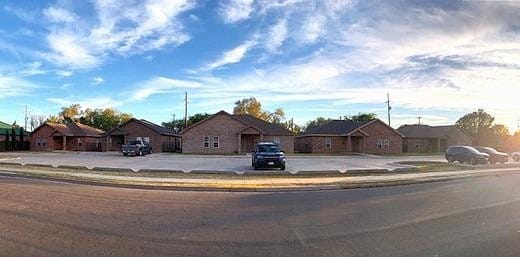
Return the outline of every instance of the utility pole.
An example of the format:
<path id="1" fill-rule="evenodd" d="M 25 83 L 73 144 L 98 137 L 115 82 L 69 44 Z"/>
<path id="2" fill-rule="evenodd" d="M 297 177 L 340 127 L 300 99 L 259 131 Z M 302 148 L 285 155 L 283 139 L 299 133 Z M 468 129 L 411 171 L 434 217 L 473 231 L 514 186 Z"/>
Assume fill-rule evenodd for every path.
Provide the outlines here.
<path id="1" fill-rule="evenodd" d="M 421 125 L 421 121 L 422 117 L 420 116 L 417 117 L 418 121 L 418 125 Z"/>
<path id="2" fill-rule="evenodd" d="M 185 129 L 188 125 L 188 116 L 187 118 L 188 114 L 187 115 L 188 111 L 188 96 L 186 91 L 185 94 L 185 108 L 184 123 L 184 127 Z"/>
<path id="3" fill-rule="evenodd" d="M 27 131 L 28 113 L 27 105 L 25 105 L 25 113 L 24 124 L 25 122 L 24 127 L 24 131 Z"/>
<path id="4" fill-rule="evenodd" d="M 387 101 L 385 102 L 387 105 L 387 109 L 388 121 L 388 125 L 391 126 L 391 121 L 390 112 L 392 108 L 390 104 L 391 103 L 389 93 L 387 93 Z"/>

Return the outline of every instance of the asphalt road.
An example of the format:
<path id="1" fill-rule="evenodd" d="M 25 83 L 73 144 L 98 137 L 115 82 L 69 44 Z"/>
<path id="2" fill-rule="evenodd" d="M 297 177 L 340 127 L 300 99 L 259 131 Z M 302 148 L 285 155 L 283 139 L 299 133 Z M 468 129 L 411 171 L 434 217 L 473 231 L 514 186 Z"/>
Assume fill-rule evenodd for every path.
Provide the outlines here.
<path id="1" fill-rule="evenodd" d="M 335 256 L 339 257 L 360 256 L 487 256 L 520 256 L 520 173 L 446 182 L 393 187 L 336 191 L 278 193 L 232 193 L 138 190 L 58 183 L 26 179 L 0 177 L 0 256 L 249 256 Z"/>
<path id="2" fill-rule="evenodd" d="M 30 164 L 72 165 L 76 166 L 124 168 L 139 169 L 173 169 L 182 170 L 187 172 L 193 170 L 213 170 L 236 171 L 245 172 L 253 170 L 251 166 L 251 157 L 246 155 L 238 156 L 219 156 L 197 155 L 169 154 L 154 154 L 142 157 L 124 157 L 121 153 L 115 152 L 105 152 L 101 153 L 93 152 L 65 153 L 50 153 L 18 152 L 16 153 L 6 153 L 0 154 L 0 161 L 16 162 Z M 401 166 L 392 163 L 403 161 L 445 161 L 444 156 L 324 156 L 301 155 L 299 156 L 287 156 L 287 171 L 343 170 L 350 169 L 378 169 L 382 168 L 393 169 Z"/>

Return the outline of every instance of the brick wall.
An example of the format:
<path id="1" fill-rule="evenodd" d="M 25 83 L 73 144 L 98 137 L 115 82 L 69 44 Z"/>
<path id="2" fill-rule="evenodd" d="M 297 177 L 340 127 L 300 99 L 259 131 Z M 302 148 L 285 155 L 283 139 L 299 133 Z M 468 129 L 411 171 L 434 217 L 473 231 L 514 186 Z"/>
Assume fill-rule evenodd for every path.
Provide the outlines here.
<path id="1" fill-rule="evenodd" d="M 61 148 L 59 149 L 54 148 L 56 147 L 54 142 L 53 137 L 49 136 L 54 130 L 53 128 L 47 125 L 45 125 L 34 131 L 31 135 L 31 139 L 30 148 L 33 151 L 44 151 L 57 150 L 61 150 Z M 45 140 L 45 146 L 40 145 L 38 147 L 37 143 L 39 139 L 41 140 Z"/>
<path id="2" fill-rule="evenodd" d="M 325 153 L 337 153 L 348 152 L 349 150 L 348 146 L 347 137 L 343 136 L 310 136 L 306 137 L 299 137 L 295 139 L 295 151 L 300 152 Z M 329 137 L 331 142 L 330 148 L 328 148 L 326 142 Z"/>
<path id="3" fill-rule="evenodd" d="M 192 128 L 182 134 L 182 153 L 203 153 L 214 154 L 235 153 L 238 149 L 238 133 L 246 127 L 243 123 L 236 120 L 225 114 L 219 114 Z M 213 148 L 213 136 L 219 136 L 220 142 L 220 148 Z M 204 136 L 209 136 L 210 140 L 210 147 L 205 149 L 203 142 Z"/>
<path id="4" fill-rule="evenodd" d="M 384 153 L 402 153 L 402 137 L 397 133 L 381 121 L 378 120 L 365 127 L 360 128 L 370 136 L 365 137 L 364 144 L 365 148 L 365 153 L 381 154 Z M 389 139 L 389 149 L 378 149 L 377 145 L 379 139 Z"/>
<path id="5" fill-rule="evenodd" d="M 275 136 L 264 136 L 264 141 L 275 141 L 275 137 L 276 138 L 280 140 L 280 146 L 283 151 L 287 153 L 293 153 L 294 151 L 294 144 L 295 146 L 294 136 L 277 136 L 273 135 Z"/>

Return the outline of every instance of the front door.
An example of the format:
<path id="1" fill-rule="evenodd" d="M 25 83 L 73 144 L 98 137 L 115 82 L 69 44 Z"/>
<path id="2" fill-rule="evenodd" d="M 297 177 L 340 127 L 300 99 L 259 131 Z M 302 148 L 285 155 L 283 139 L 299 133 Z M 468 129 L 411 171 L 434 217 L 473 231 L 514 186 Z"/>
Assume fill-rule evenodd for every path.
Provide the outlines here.
<path id="1" fill-rule="evenodd" d="M 352 152 L 355 152 L 359 153 L 363 152 L 363 137 L 352 137 Z"/>

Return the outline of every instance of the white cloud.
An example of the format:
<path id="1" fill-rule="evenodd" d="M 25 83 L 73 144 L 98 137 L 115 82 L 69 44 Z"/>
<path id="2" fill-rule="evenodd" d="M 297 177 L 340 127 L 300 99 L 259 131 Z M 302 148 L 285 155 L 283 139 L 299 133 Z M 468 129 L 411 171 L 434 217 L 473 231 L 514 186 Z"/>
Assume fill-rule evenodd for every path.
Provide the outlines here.
<path id="1" fill-rule="evenodd" d="M 30 11 L 21 9 L 14 7 L 5 5 L 3 9 L 8 12 L 11 13 L 16 16 L 22 20 L 26 22 L 31 22 L 35 21 L 37 17 L 37 13 L 33 11 Z"/>
<path id="2" fill-rule="evenodd" d="M 47 40 L 50 51 L 41 55 L 49 61 L 72 69 L 81 68 L 89 68 L 99 65 L 108 57 L 114 55 L 121 55 L 125 56 L 137 54 L 170 46 L 177 46 L 187 41 L 191 38 L 184 32 L 183 25 L 179 17 L 183 13 L 193 8 L 196 4 L 191 0 L 151 0 L 132 2 L 134 1 L 112 1 L 96 0 L 94 4 L 97 22 L 79 22 L 73 27 L 66 24 L 51 27 Z M 64 9 L 50 8 L 46 11 L 47 16 L 63 21 L 77 18 L 73 13 Z"/>
<path id="3" fill-rule="evenodd" d="M 266 48 L 269 52 L 273 53 L 277 52 L 279 47 L 281 47 L 284 42 L 286 39 L 288 31 L 287 25 L 287 21 L 284 17 L 283 19 L 281 19 L 270 29 L 266 43 Z"/>
<path id="4" fill-rule="evenodd" d="M 21 76 L 28 76 L 39 75 L 47 73 L 47 71 L 42 69 L 41 70 L 42 63 L 37 61 L 33 62 L 28 64 L 20 71 L 17 73 Z"/>
<path id="5" fill-rule="evenodd" d="M 92 80 L 94 85 L 98 85 L 104 82 L 105 81 L 102 77 L 96 76 L 97 77 L 93 77 Z"/>
<path id="6" fill-rule="evenodd" d="M 67 77 L 71 76 L 75 73 L 74 72 L 67 70 L 58 70 L 55 72 L 58 76 Z"/>
<path id="7" fill-rule="evenodd" d="M 49 21 L 59 23 L 75 22 L 77 18 L 76 14 L 68 10 L 61 8 L 51 6 L 51 7 L 47 8 L 43 10 L 43 14 Z"/>
<path id="8" fill-rule="evenodd" d="M 223 53 L 221 57 L 217 60 L 211 63 L 210 63 L 203 68 L 203 70 L 212 70 L 223 66 L 226 65 L 240 62 L 245 56 L 249 50 L 257 44 L 256 41 L 250 40 L 249 40 L 234 48 L 230 50 Z"/>
<path id="9" fill-rule="evenodd" d="M 302 26 L 302 30 L 300 36 L 302 40 L 306 43 L 312 43 L 316 41 L 326 32 L 326 28 L 325 28 L 327 20 L 325 16 L 323 16 L 320 14 L 314 14 L 316 15 L 309 16 L 304 22 Z"/>
<path id="10" fill-rule="evenodd" d="M 226 23 L 234 23 L 248 19 L 254 10 L 253 5 L 255 0 L 228 0 L 220 3 L 220 13 Z"/>
<path id="11" fill-rule="evenodd" d="M 0 96 L 0 99 L 4 99 L 10 97 L 28 95 L 35 90 L 39 88 L 39 86 L 29 81 L 20 78 L 9 76 L 4 76 L 0 74 L 0 91 L 3 92 Z"/>
<path id="12" fill-rule="evenodd" d="M 194 89 L 203 88 L 203 85 L 199 82 L 187 80 L 180 80 L 163 77 L 157 76 L 159 77 L 154 77 L 146 81 L 139 83 L 139 85 L 130 96 L 130 100 L 143 100 L 153 95 L 158 94 L 162 94 L 175 92 L 180 90 L 181 91 L 189 89 Z"/>

